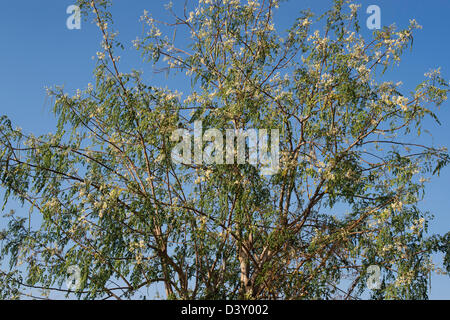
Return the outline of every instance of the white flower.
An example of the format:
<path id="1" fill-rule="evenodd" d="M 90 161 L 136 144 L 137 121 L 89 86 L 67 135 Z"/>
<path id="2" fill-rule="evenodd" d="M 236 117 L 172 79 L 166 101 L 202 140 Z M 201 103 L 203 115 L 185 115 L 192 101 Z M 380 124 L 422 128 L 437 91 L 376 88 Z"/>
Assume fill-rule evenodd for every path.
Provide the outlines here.
<path id="1" fill-rule="evenodd" d="M 356 13 L 358 9 L 361 5 L 351 4 L 349 6 L 351 11 L 351 15 L 354 16 Z"/>
<path id="2" fill-rule="evenodd" d="M 103 52 L 97 52 L 96 55 L 97 53 L 97 58 L 100 60 L 104 60 L 105 58 L 105 53 Z"/>
<path id="3" fill-rule="evenodd" d="M 396 210 L 400 211 L 402 209 L 403 205 L 404 204 L 400 201 L 399 201 L 392 203 L 391 206 L 393 210 Z"/>
<path id="4" fill-rule="evenodd" d="M 406 111 L 408 108 L 407 104 L 409 100 L 408 99 L 408 98 L 401 96 L 396 96 L 392 98 L 392 102 L 400 106 L 400 108 L 404 111 Z"/>
<path id="5" fill-rule="evenodd" d="M 199 184 L 207 179 L 204 178 L 206 177 L 198 177 L 194 182 L 195 184 Z"/>
<path id="6" fill-rule="evenodd" d="M 304 27 L 309 26 L 311 24 L 311 20 L 310 20 L 307 18 L 303 20 L 301 26 Z"/>

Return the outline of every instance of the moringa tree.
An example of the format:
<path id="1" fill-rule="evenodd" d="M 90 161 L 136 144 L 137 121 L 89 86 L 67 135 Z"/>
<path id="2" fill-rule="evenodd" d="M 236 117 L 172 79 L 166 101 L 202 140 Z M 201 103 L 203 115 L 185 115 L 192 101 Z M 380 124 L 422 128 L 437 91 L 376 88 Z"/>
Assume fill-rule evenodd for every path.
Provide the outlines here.
<path id="1" fill-rule="evenodd" d="M 427 180 L 450 161 L 445 148 L 407 142 L 419 135 L 425 117 L 437 118 L 430 108 L 445 101 L 449 86 L 436 71 L 429 72 L 413 93 L 402 95 L 399 83 L 380 81 L 382 72 L 399 61 L 402 53 L 412 42 L 414 29 L 421 27 L 414 21 L 403 31 L 391 26 L 375 32 L 369 42 L 359 35 L 357 5 L 341 0 L 336 0 L 330 10 L 318 17 L 305 10 L 286 33 L 275 30 L 274 13 L 279 1 L 200 0 L 193 9 L 168 7 L 173 20 L 160 23 L 145 12 L 142 18 L 147 32 L 133 43 L 144 59 L 158 69 L 191 82 L 190 90 L 183 93 L 143 82 L 141 71 L 120 72 L 118 52 L 122 46 L 112 28 L 108 1 L 78 0 L 85 15 L 92 14 L 104 39 L 95 72 L 96 83 L 70 97 L 59 87 L 50 90 L 58 123 L 55 133 L 36 137 L 14 128 L 5 116 L 0 119 L 0 177 L 6 201 L 11 198 L 30 205 L 28 216 L 13 212 L 4 216 L 1 253 L 0 292 L 1 298 L 19 298 L 27 288 L 41 288 L 51 291 L 67 291 L 64 284 L 70 265 L 80 267 L 80 287 L 75 291 L 79 298 L 137 298 L 148 294 L 143 290 L 161 282 L 167 299 L 279 299 L 356 298 L 366 292 L 371 264 L 382 269 L 381 286 L 372 292 L 372 298 L 427 298 L 428 275 L 433 269 L 431 253 L 445 251 L 445 267 L 449 270 L 449 235 L 426 236 L 430 215 L 417 209 Z M 261 175 L 261 163 L 176 163 L 170 155 L 177 142 L 171 134 L 178 129 L 192 130 L 193 121 L 202 121 L 203 131 L 213 128 L 225 134 L 226 130 L 280 129 L 280 169 L 272 175 Z M 196 140 L 191 147 L 201 153 L 211 142 L 200 145 Z"/>

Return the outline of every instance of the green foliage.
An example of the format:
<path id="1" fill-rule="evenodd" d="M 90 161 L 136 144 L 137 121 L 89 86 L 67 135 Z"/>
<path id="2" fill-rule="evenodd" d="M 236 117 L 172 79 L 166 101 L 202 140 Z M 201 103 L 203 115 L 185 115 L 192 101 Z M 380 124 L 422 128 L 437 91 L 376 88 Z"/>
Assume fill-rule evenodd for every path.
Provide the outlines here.
<path id="1" fill-rule="evenodd" d="M 81 287 L 76 293 L 79 298 L 130 298 L 144 295 L 143 290 L 162 282 L 167 299 L 278 299 L 354 298 L 366 291 L 367 266 L 376 264 L 384 271 L 382 288 L 373 293 L 373 298 L 427 299 L 428 274 L 436 268 L 431 261 L 432 252 L 446 252 L 444 266 L 450 271 L 449 235 L 426 237 L 429 215 L 417 209 L 428 177 L 436 173 L 450 161 L 445 148 L 404 142 L 404 136 L 420 135 L 422 121 L 428 116 L 437 119 L 430 106 L 443 104 L 448 92 L 448 83 L 435 70 L 409 95 L 401 94 L 401 83 L 376 81 L 388 67 L 399 62 L 402 51 L 412 43 L 416 21 L 400 32 L 392 26 L 376 32 L 368 43 L 360 35 L 356 13 L 347 1 L 336 0 L 333 7 L 319 18 L 305 10 L 290 29 L 283 33 L 276 30 L 272 19 L 278 1 L 200 1 L 197 7 L 178 16 L 170 6 L 173 21 L 163 25 L 187 36 L 180 43 L 175 31 L 163 36 L 159 23 L 146 12 L 142 18 L 148 32 L 134 43 L 144 60 L 191 83 L 191 91 L 184 93 L 143 83 L 141 72 L 120 73 L 117 52 L 122 47 L 110 25 L 109 2 L 78 1 L 86 15 L 92 14 L 104 38 L 95 73 L 96 83 L 70 97 L 59 87 L 50 90 L 58 123 L 56 133 L 35 137 L 14 128 L 5 116 L 0 121 L 0 177 L 6 200 L 13 198 L 32 207 L 33 213 L 24 218 L 15 212 L 5 216 L 9 226 L 1 234 L 1 261 L 9 261 L 9 271 L 0 271 L 0 298 L 19 298 L 26 287 L 63 291 L 69 265 L 78 265 L 81 270 Z M 171 133 L 178 128 L 188 128 L 194 120 L 202 120 L 204 129 L 280 128 L 281 134 L 281 170 L 270 178 L 259 175 L 260 164 L 175 165 L 171 159 Z M 27 268 L 19 268 L 20 258 Z"/>

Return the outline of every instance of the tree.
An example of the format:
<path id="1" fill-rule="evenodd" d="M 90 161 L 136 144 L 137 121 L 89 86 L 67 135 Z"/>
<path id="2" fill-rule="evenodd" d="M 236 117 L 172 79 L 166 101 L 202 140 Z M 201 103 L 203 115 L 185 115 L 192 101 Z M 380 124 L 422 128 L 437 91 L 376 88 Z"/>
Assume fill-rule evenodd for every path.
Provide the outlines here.
<path id="1" fill-rule="evenodd" d="M 417 209 L 427 180 L 450 161 L 445 148 L 405 142 L 405 137 L 419 136 L 426 116 L 439 120 L 430 107 L 440 105 L 447 98 L 448 84 L 435 69 L 408 95 L 401 94 L 401 84 L 378 80 L 385 70 L 399 62 L 402 52 L 412 44 L 414 30 L 420 27 L 414 20 L 403 31 L 391 26 L 375 32 L 369 42 L 359 35 L 357 5 L 341 0 L 335 0 L 332 8 L 319 17 L 305 10 L 285 34 L 276 30 L 272 19 L 279 1 L 200 0 L 193 10 L 168 7 L 174 21 L 158 22 L 145 12 L 142 18 L 148 32 L 133 44 L 155 68 L 191 81 L 191 91 L 183 93 L 143 82 L 141 72 L 120 73 L 117 51 L 123 48 L 112 28 L 108 1 L 79 0 L 78 4 L 86 16 L 92 13 L 104 40 L 95 71 L 96 83 L 70 97 L 59 86 L 50 90 L 58 123 L 56 133 L 36 137 L 15 129 L 6 117 L 1 117 L 0 175 L 6 201 L 12 197 L 32 207 L 27 217 L 11 211 L 7 228 L 2 233 L 2 262 L 9 261 L 9 269 L 1 272 L 1 298 L 19 297 L 26 287 L 63 291 L 69 265 L 80 267 L 81 284 L 76 293 L 79 298 L 134 298 L 144 296 L 143 289 L 162 282 L 167 299 L 262 299 L 356 298 L 366 292 L 370 265 L 382 268 L 381 288 L 372 292 L 372 298 L 427 298 L 428 274 L 434 269 L 430 255 L 438 250 L 446 253 L 444 264 L 449 272 L 449 235 L 426 235 L 430 215 Z M 171 152 L 178 143 L 171 134 L 178 129 L 192 130 L 194 121 L 202 121 L 203 130 L 280 129 L 280 169 L 272 175 L 260 175 L 262 163 L 174 163 Z M 207 145 L 195 143 L 191 148 L 202 151 Z M 20 259 L 27 269 L 17 267 Z M 169 36 L 161 34 L 161 24 Z"/>

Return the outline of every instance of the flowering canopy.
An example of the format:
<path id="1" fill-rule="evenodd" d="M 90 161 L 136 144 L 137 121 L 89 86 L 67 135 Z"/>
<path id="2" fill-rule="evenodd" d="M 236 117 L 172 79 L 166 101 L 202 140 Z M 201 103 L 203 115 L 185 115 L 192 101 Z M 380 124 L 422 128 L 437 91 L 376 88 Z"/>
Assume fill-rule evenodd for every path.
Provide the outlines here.
<path id="1" fill-rule="evenodd" d="M 359 35 L 358 6 L 347 1 L 335 0 L 332 8 L 319 18 L 306 10 L 286 33 L 278 32 L 273 20 L 278 1 L 200 0 L 193 10 L 168 7 L 174 21 L 158 22 L 146 11 L 141 19 L 146 27 L 145 37 L 133 41 L 144 59 L 160 69 L 191 81 L 191 91 L 183 92 L 143 82 L 140 72 L 122 73 L 117 51 L 122 47 L 112 26 L 108 1 L 78 0 L 85 15 L 93 14 L 103 38 L 101 51 L 97 53 L 96 83 L 70 97 L 60 87 L 48 90 L 54 98 L 54 112 L 59 119 L 56 133 L 35 137 L 14 128 L 5 116 L 0 121 L 0 178 L 8 200 L 10 196 L 30 204 L 34 214 L 24 217 L 12 211 L 7 230 L 3 231 L 1 260 L 9 259 L 11 270 L 0 272 L 0 297 L 19 297 L 26 287 L 62 290 L 68 266 L 77 265 L 81 271 L 81 286 L 76 293 L 82 298 L 128 298 L 146 294 L 142 289 L 162 282 L 166 298 L 236 298 L 269 299 L 354 298 L 365 292 L 369 265 L 378 265 L 383 272 L 382 287 L 371 294 L 377 298 L 427 298 L 427 274 L 435 268 L 430 259 L 431 252 L 448 250 L 449 236 L 425 237 L 430 216 L 417 208 L 429 175 L 438 173 L 449 159 L 445 148 L 405 142 L 405 136 L 419 136 L 424 117 L 437 118 L 430 106 L 441 104 L 447 97 L 448 85 L 437 70 L 430 72 L 410 95 L 401 94 L 401 83 L 378 81 L 380 74 L 399 61 L 403 50 L 411 45 L 414 30 L 420 27 L 414 20 L 404 31 L 391 26 L 375 32 L 369 42 Z M 245 130 L 249 128 L 280 129 L 280 170 L 270 177 L 259 175 L 260 165 L 244 163 L 188 164 L 173 163 L 170 155 L 175 143 L 169 137 L 178 128 L 189 129 L 195 120 L 201 120 L 204 128 Z M 174 29 L 186 36 L 180 42 Z M 26 264 L 26 270 L 20 270 L 19 262 Z"/>

